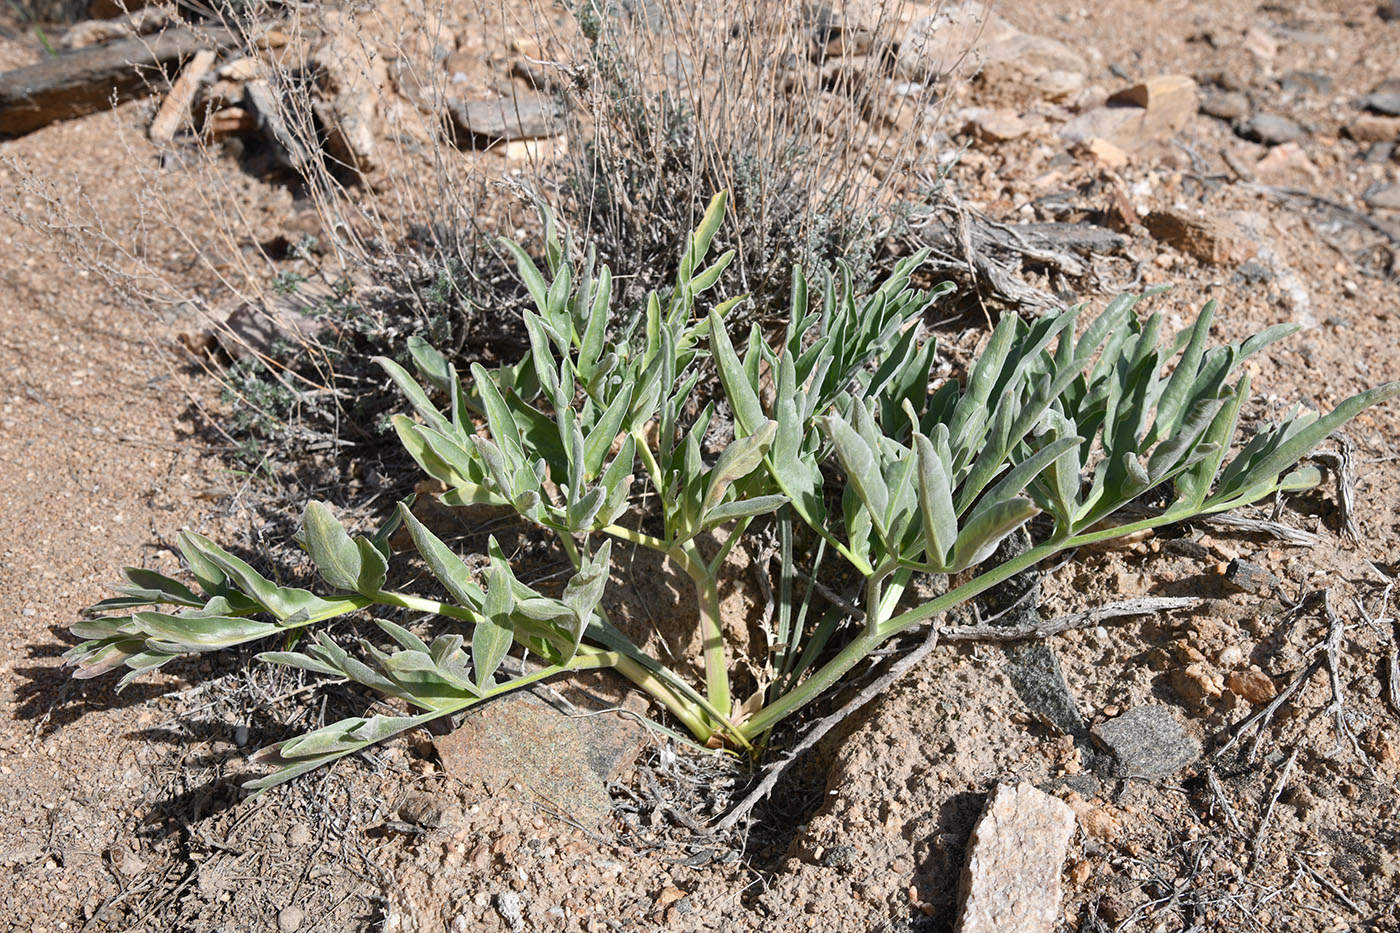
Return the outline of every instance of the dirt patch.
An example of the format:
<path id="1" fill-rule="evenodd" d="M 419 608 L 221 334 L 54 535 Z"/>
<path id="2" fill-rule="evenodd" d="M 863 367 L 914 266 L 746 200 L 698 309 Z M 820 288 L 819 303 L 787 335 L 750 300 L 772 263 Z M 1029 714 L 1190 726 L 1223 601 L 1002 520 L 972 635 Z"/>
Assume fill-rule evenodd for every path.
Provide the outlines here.
<path id="1" fill-rule="evenodd" d="M 1006 650 L 993 645 L 943 646 L 808 756 L 760 810 L 748 837 L 710 837 L 703 826 L 748 777 L 724 761 L 653 738 L 633 773 L 610 785 L 614 820 L 601 828 L 571 824 L 525 788 L 469 786 L 444 778 L 428 734 L 418 733 L 247 802 L 237 792 L 246 752 L 367 702 L 344 687 L 320 689 L 234 654 L 180 662 L 114 696 L 108 681 L 73 682 L 59 666 L 69 624 L 127 564 L 174 571 L 173 533 L 188 527 L 258 555 L 286 526 L 261 509 L 271 493 L 216 454 L 203 410 L 218 407 L 217 391 L 175 348 L 177 335 L 203 326 L 195 313 L 172 303 L 160 316 L 115 300 L 108 282 L 59 258 L 40 222 L 54 199 L 108 223 L 111 242 L 136 245 L 174 278 L 195 266 L 191 240 L 212 207 L 174 161 L 140 189 L 162 157 L 142 136 L 154 106 L 137 102 L 0 144 L 6 287 L 0 293 L 0 681 L 1 904 L 17 930 L 951 929 L 965 844 L 988 788 L 1000 779 L 1027 781 L 1068 801 L 1080 819 L 1065 874 L 1064 929 L 1399 929 L 1400 725 L 1387 700 L 1396 635 L 1391 587 L 1400 535 L 1399 408 L 1383 407 L 1354 422 L 1358 542 L 1349 543 L 1332 486 L 1284 502 L 1279 521 L 1312 534 L 1307 545 L 1203 521 L 1088 554 L 1046 572 L 1042 613 L 1051 616 L 1146 594 L 1203 597 L 1200 607 L 1067 633 L 1050 642 L 1078 711 L 1091 727 L 1142 705 L 1167 705 L 1204 747 L 1198 762 L 1159 781 L 1117 779 L 1056 726 L 1028 711 Z M 1086 258 L 1083 275 L 1031 259 L 1019 270 L 1040 294 L 1099 303 L 1116 290 L 1172 283 L 1152 304 L 1176 328 L 1212 297 L 1222 305 L 1211 338 L 1230 341 L 1282 321 L 1309 327 L 1249 363 L 1263 401 L 1246 415 L 1255 424 L 1301 403 L 1322 407 L 1400 374 L 1396 211 L 1367 205 L 1400 179 L 1400 162 L 1350 130 L 1362 114 L 1352 103 L 1392 75 L 1400 31 L 1365 2 L 1188 10 L 1124 0 L 1088 9 L 1064 4 L 1003 11 L 1019 31 L 1060 41 L 1085 63 L 1081 83 L 989 68 L 946 94 L 944 132 L 929 154 L 970 147 L 941 166 L 967 206 L 1000 223 L 1105 222 L 1129 238 L 1123 251 Z M 1142 80 L 1186 74 L 1205 92 L 1238 96 L 1157 143 L 1117 154 L 1063 140 L 1058 128 Z M 609 609 L 663 661 L 692 656 L 688 581 L 647 564 L 644 591 L 611 593 Z M 265 240 L 292 228 L 292 192 L 231 158 L 211 164 Z M 485 93 L 520 54 L 485 34 L 446 51 L 462 83 Z M 958 364 L 983 335 L 977 279 L 958 318 L 930 322 Z M 1203 250 L 1135 222 L 1158 214 L 1205 220 L 1232 248 Z M 1260 111 L 1291 118 L 1302 137 L 1270 148 L 1234 122 Z M 455 154 L 495 177 L 540 157 L 543 146 Z M 763 598 L 745 583 L 725 604 L 740 637 Z M 1241 558 L 1273 575 L 1247 593 L 1227 581 L 1227 568 Z M 32 38 L 5 38 L 0 63 L 19 66 L 39 55 Z M 1263 725 L 1249 719 L 1298 681 L 1297 688 Z M 306 260 L 289 257 L 272 272 L 303 274 Z M 368 513 L 375 493 L 368 482 L 353 491 Z"/>

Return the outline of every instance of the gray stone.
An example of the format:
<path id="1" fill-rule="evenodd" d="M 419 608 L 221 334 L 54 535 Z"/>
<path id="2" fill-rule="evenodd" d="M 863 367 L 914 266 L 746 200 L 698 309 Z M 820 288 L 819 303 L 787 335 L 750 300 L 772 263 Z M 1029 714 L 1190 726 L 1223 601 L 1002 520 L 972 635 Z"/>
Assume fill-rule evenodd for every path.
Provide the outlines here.
<path id="1" fill-rule="evenodd" d="M 1116 718 L 1095 726 L 1092 731 L 1094 738 L 1114 757 L 1118 776 L 1151 779 L 1169 776 L 1187 767 L 1200 758 L 1202 750 L 1199 741 L 1189 735 L 1167 706 L 1150 705 L 1132 708 Z"/>
<path id="2" fill-rule="evenodd" d="M 1067 804 L 1027 784 L 999 784 L 989 796 L 968 845 L 968 857 L 961 881 L 962 906 L 954 933 L 1048 933 L 1058 924 L 1062 897 L 1061 876 L 1066 849 L 1075 825 L 1074 812 Z"/>
<path id="3" fill-rule="evenodd" d="M 1307 132 L 1301 125 L 1289 118 L 1275 114 L 1265 113 L 1258 113 L 1240 125 L 1237 129 L 1238 134 L 1246 139 L 1272 146 L 1284 143 L 1301 141 L 1307 137 Z"/>
<path id="4" fill-rule="evenodd" d="M 1270 594 L 1277 588 L 1280 582 L 1276 576 L 1260 566 L 1249 561 L 1236 558 L 1227 565 L 1225 577 L 1227 583 L 1239 590 L 1254 594 Z"/>
<path id="5" fill-rule="evenodd" d="M 1368 206 L 1379 209 L 1400 210 L 1400 185 L 1391 184 L 1366 193 L 1365 200 Z"/>
<path id="6" fill-rule="evenodd" d="M 294 933 L 301 928 L 305 918 L 305 912 L 300 906 L 290 905 L 279 911 L 277 918 L 277 925 L 280 933 Z"/>
<path id="7" fill-rule="evenodd" d="M 1361 98 L 1356 102 L 1360 108 L 1384 115 L 1400 116 L 1400 91 L 1376 91 Z"/>
<path id="8" fill-rule="evenodd" d="M 1210 88 L 1203 92 L 1199 108 L 1201 113 L 1219 119 L 1230 121 L 1245 119 L 1249 116 L 1251 109 L 1249 98 L 1241 92 L 1227 91 Z"/>
<path id="9" fill-rule="evenodd" d="M 556 135 L 563 131 L 562 110 L 552 98 L 539 94 L 526 92 L 491 100 L 477 100 L 465 101 L 453 98 L 447 100 L 447 108 L 460 135 L 473 145 L 483 147 L 510 140 L 546 137 Z"/>

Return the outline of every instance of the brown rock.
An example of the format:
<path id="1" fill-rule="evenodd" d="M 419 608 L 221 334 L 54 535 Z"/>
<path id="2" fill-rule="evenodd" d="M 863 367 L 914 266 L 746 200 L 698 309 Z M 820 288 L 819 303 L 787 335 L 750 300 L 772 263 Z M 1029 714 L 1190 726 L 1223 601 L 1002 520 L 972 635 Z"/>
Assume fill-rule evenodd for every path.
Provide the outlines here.
<path id="1" fill-rule="evenodd" d="M 1066 802 L 1075 813 L 1080 825 L 1089 837 L 1102 841 L 1112 841 L 1121 833 L 1121 824 L 1107 809 L 1095 805 L 1077 792 L 1073 792 L 1066 798 Z"/>
<path id="2" fill-rule="evenodd" d="M 1075 824 L 1074 812 L 1065 803 L 1026 784 L 999 784 L 990 794 L 968 845 L 968 857 L 961 881 L 962 906 L 954 933 L 1050 933 L 1058 920 L 1062 895 L 1061 874 L 1067 845 Z"/>
<path id="3" fill-rule="evenodd" d="M 1187 123 L 1198 108 L 1197 85 L 1193 79 L 1184 75 L 1159 75 L 1112 95 L 1108 99 L 1108 105 L 1130 105 L 1156 112 L 1159 118 L 1179 129 Z"/>
<path id="4" fill-rule="evenodd" d="M 361 174 L 371 173 L 382 166 L 375 124 L 379 114 L 382 89 L 388 85 L 387 67 L 381 56 L 367 56 L 355 33 L 355 23 L 349 16 L 338 15 L 327 18 L 327 38 L 313 53 L 311 60 L 321 97 L 315 104 L 316 113 L 325 130 L 325 144 L 328 154 L 339 163 Z"/>
<path id="5" fill-rule="evenodd" d="M 974 117 L 970 125 L 975 135 L 981 139 L 996 143 L 1010 141 L 1025 135 L 1030 127 L 1014 110 L 1002 109 L 985 112 Z"/>
<path id="6" fill-rule="evenodd" d="M 1064 125 L 1060 131 L 1061 137 L 1072 142 L 1084 142 L 1096 138 L 1105 139 L 1130 154 L 1169 139 L 1188 125 L 1198 110 L 1196 84 L 1191 78 L 1181 75 L 1163 75 L 1112 95 L 1105 106 L 1092 109 Z"/>
<path id="7" fill-rule="evenodd" d="M 1320 172 L 1297 143 L 1284 143 L 1273 148 L 1252 167 L 1257 180 L 1265 184 L 1288 187 L 1310 187 L 1320 183 Z"/>
<path id="8" fill-rule="evenodd" d="M 1207 217 L 1194 217 L 1180 211 L 1168 209 L 1149 213 L 1142 222 L 1154 238 L 1194 257 L 1204 263 L 1211 265 L 1237 264 L 1253 257 L 1258 249 L 1238 229 L 1223 221 Z"/>
<path id="9" fill-rule="evenodd" d="M 615 713 L 601 713 L 579 719 L 568 717 L 526 695 L 515 693 L 490 703 L 469 714 L 458 729 L 435 742 L 445 773 L 470 784 L 484 784 L 493 793 L 518 785 L 544 805 L 592 827 L 603 823 L 612 809 L 605 785 L 636 753 L 644 731 L 634 720 Z"/>
<path id="10" fill-rule="evenodd" d="M 1097 138 L 1089 140 L 1083 144 L 1083 151 L 1098 164 L 1106 168 L 1115 169 L 1121 168 L 1127 164 L 1128 158 L 1127 154 L 1122 148 L 1107 140 Z"/>
<path id="11" fill-rule="evenodd" d="M 1270 62 L 1278 55 L 1279 45 L 1278 40 L 1257 26 L 1252 26 L 1246 32 L 1242 42 L 1242 48 L 1254 55 L 1263 62 Z"/>
<path id="12" fill-rule="evenodd" d="M 1269 702 L 1278 694 L 1273 680 L 1266 674 L 1257 670 L 1233 671 L 1227 678 L 1227 686 L 1232 693 L 1257 705 Z"/>
<path id="13" fill-rule="evenodd" d="M 1363 114 L 1345 129 L 1347 134 L 1351 139 L 1360 142 L 1387 142 L 1400 140 L 1400 117 L 1371 114 Z"/>
<path id="14" fill-rule="evenodd" d="M 1171 678 L 1172 686 L 1179 696 L 1200 706 L 1204 706 L 1213 700 L 1219 699 L 1223 694 L 1222 686 L 1218 678 L 1206 664 L 1190 664 L 1173 671 Z"/>

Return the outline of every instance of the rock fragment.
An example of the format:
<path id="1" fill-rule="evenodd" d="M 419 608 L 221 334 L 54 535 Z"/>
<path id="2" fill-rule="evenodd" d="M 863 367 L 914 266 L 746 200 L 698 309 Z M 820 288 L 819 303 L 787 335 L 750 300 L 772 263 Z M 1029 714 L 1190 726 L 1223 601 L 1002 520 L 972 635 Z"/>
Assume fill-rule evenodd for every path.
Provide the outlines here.
<path id="1" fill-rule="evenodd" d="M 593 827 L 603 822 L 611 811 L 611 801 L 604 782 L 615 778 L 636 753 L 645 732 L 634 720 L 615 713 L 600 713 L 576 721 L 527 696 L 513 694 L 481 707 L 478 712 L 470 713 L 459 729 L 434 741 L 446 774 L 470 784 L 484 784 L 493 794 L 517 785 L 550 808 Z"/>
<path id="2" fill-rule="evenodd" d="M 1275 591 L 1281 582 L 1276 576 L 1264 568 L 1252 562 L 1237 558 L 1230 561 L 1226 568 L 1225 577 L 1227 583 L 1241 591 L 1254 594 L 1269 594 Z"/>
<path id="3" fill-rule="evenodd" d="M 1213 217 L 1196 217 L 1174 209 L 1152 211 L 1143 219 L 1143 223 L 1153 237 L 1210 265 L 1233 265 L 1246 261 L 1255 255 L 1257 247 L 1232 225 Z"/>
<path id="4" fill-rule="evenodd" d="M 1256 705 L 1261 705 L 1270 701 L 1278 694 L 1275 683 L 1267 674 L 1257 670 L 1233 671 L 1227 678 L 1227 686 L 1232 693 Z"/>
<path id="5" fill-rule="evenodd" d="M 1362 109 L 1368 110 L 1374 113 L 1391 116 L 1400 116 L 1400 90 L 1378 90 L 1359 99 L 1356 104 Z"/>
<path id="6" fill-rule="evenodd" d="M 1049 933 L 1058 922 L 1062 895 L 1060 880 L 1067 845 L 1075 824 L 1074 812 L 1065 803 L 1026 784 L 999 784 L 990 794 L 969 842 L 967 862 L 961 880 L 962 906 L 954 933 Z"/>
<path id="7" fill-rule="evenodd" d="M 995 81 L 999 83 L 1006 77 L 1016 77 L 1033 89 L 1053 98 L 1081 87 L 1087 66 L 1083 57 L 1065 44 L 1051 38 L 1022 32 L 1002 17 L 974 0 L 968 0 L 914 21 L 904 35 L 896 59 L 896 72 L 906 80 L 932 83 L 952 77 L 967 77 L 994 67 L 999 70 Z"/>
<path id="8" fill-rule="evenodd" d="M 325 148 L 330 157 L 340 164 L 362 175 L 373 172 L 382 166 L 375 123 L 379 115 L 381 90 L 388 85 L 388 69 L 381 56 L 366 56 L 354 33 L 354 21 L 337 13 L 327 17 L 327 37 L 313 53 L 310 62 L 321 95 L 314 105 L 317 117 L 325 130 Z"/>
<path id="9" fill-rule="evenodd" d="M 1250 100 L 1244 93 L 1214 89 L 1210 89 L 1203 93 L 1199 110 L 1205 115 L 1228 121 L 1242 120 L 1249 116 L 1251 109 Z"/>
<path id="10" fill-rule="evenodd" d="M 1169 776 L 1187 767 L 1199 759 L 1202 750 L 1199 741 L 1187 734 L 1181 724 L 1167 706 L 1149 705 L 1132 708 L 1114 719 L 1092 727 L 1093 737 L 1114 757 L 1119 776 L 1151 779 Z"/>
<path id="11" fill-rule="evenodd" d="M 1297 143 L 1307 138 L 1307 131 L 1295 121 L 1287 117 L 1276 114 L 1261 112 L 1240 124 L 1237 128 L 1237 133 L 1243 138 L 1270 146 L 1275 146 L 1286 143 Z"/>
<path id="12" fill-rule="evenodd" d="M 1400 138 L 1400 116 L 1387 116 L 1368 113 L 1360 116 L 1346 128 L 1347 135 L 1352 139 L 1359 142 L 1392 142 Z"/>
<path id="13" fill-rule="evenodd" d="M 1095 138 L 1107 140 L 1130 154 L 1167 140 L 1187 126 L 1199 109 L 1196 82 L 1185 75 L 1161 75 L 1111 95 L 1106 105 L 1089 110 L 1064 125 L 1059 132 L 1061 137 L 1072 142 L 1085 142 Z"/>
<path id="14" fill-rule="evenodd" d="M 1400 185 L 1393 185 L 1382 186 L 1366 192 L 1364 199 L 1367 205 L 1373 208 L 1389 210 L 1400 210 Z"/>
<path id="15" fill-rule="evenodd" d="M 1321 179 L 1320 172 L 1301 147 L 1295 143 L 1285 143 L 1274 147 L 1252 167 L 1254 174 L 1261 183 L 1287 187 L 1306 187 L 1318 185 Z"/>
<path id="16" fill-rule="evenodd" d="M 486 147 L 505 141 L 553 136 L 563 131 L 561 110 L 552 98 L 537 93 L 517 92 L 511 96 L 490 100 L 463 100 L 452 98 L 447 99 L 447 108 L 460 135 L 472 145 Z"/>

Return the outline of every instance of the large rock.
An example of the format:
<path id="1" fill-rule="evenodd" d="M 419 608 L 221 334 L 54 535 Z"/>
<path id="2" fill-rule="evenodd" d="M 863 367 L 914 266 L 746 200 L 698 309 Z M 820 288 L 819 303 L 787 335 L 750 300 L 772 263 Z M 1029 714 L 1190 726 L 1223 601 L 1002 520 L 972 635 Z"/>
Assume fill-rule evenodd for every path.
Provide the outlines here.
<path id="1" fill-rule="evenodd" d="M 896 62 L 897 73 L 906 80 L 931 83 L 951 78 L 964 78 L 995 66 L 1000 80 L 1005 69 L 1048 96 L 1059 96 L 1081 86 L 1087 66 L 1084 58 L 1065 44 L 1051 38 L 1025 33 L 975 0 L 969 0 L 917 20 L 909 28 L 900 44 Z"/>
<path id="2" fill-rule="evenodd" d="M 312 53 L 311 62 L 320 95 L 314 106 L 325 133 L 325 151 L 337 162 L 363 175 L 382 167 L 376 124 L 383 90 L 388 84 L 388 70 L 381 55 L 368 56 L 354 33 L 354 20 L 341 15 L 327 17 L 326 40 Z"/>
<path id="3" fill-rule="evenodd" d="M 567 717 L 527 695 L 515 692 L 469 713 L 460 728 L 435 742 L 446 774 L 470 784 L 483 784 L 493 793 L 511 789 L 517 784 L 547 807 L 592 827 L 604 823 L 612 805 L 605 784 L 629 766 L 646 734 L 635 720 L 614 712 L 601 712 L 581 718 Z"/>
<path id="4" fill-rule="evenodd" d="M 1117 717 L 1095 726 L 1092 731 L 1094 737 L 1115 759 L 1118 774 L 1123 777 L 1154 779 L 1168 777 L 1199 760 L 1202 750 L 1200 742 L 1187 734 L 1181 724 L 1166 706 L 1150 705 L 1130 709 Z"/>
<path id="5" fill-rule="evenodd" d="M 962 907 L 954 933 L 1049 933 L 1058 923 L 1062 896 L 1061 875 L 1067 844 L 1075 826 L 1075 814 L 1067 804 L 1029 785 L 1000 784 L 994 788 L 973 831 L 961 883 Z"/>
<path id="6" fill-rule="evenodd" d="M 1198 110 L 1197 85 L 1192 79 L 1183 75 L 1161 75 L 1112 95 L 1105 106 L 1092 109 L 1065 124 L 1060 131 L 1060 137 L 1071 142 L 1087 142 L 1094 139 L 1105 139 L 1131 155 L 1166 141 L 1189 125 Z"/>
<path id="7" fill-rule="evenodd" d="M 465 101 L 452 98 L 447 99 L 447 107 L 460 137 L 464 137 L 470 145 L 485 147 L 505 141 L 553 136 L 563 132 L 562 110 L 550 96 L 534 93 L 516 92 L 510 96 L 489 100 L 475 100 Z"/>

